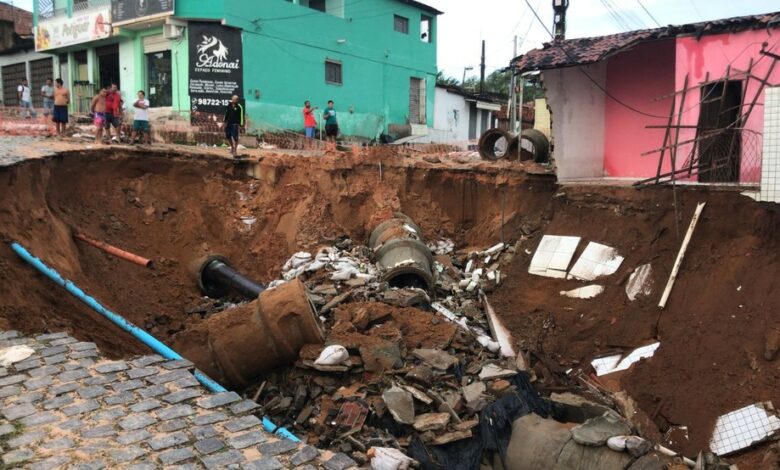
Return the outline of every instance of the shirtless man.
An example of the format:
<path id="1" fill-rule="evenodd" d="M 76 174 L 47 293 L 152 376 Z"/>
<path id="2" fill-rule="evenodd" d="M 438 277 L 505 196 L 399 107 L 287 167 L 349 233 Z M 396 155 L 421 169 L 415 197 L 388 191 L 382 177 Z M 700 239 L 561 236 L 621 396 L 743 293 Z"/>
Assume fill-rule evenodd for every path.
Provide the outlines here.
<path id="1" fill-rule="evenodd" d="M 95 143 L 98 144 L 104 143 L 102 141 L 103 130 L 106 119 L 105 111 L 106 113 L 106 100 L 107 90 L 104 86 L 93 99 L 91 103 L 91 110 L 94 115 L 94 124 L 96 128 L 96 136 Z"/>
<path id="2" fill-rule="evenodd" d="M 55 123 L 58 137 L 61 138 L 68 122 L 68 107 L 70 100 L 70 94 L 68 89 L 63 86 L 63 81 L 61 78 L 57 78 L 55 82 L 53 117 L 53 122 Z"/>

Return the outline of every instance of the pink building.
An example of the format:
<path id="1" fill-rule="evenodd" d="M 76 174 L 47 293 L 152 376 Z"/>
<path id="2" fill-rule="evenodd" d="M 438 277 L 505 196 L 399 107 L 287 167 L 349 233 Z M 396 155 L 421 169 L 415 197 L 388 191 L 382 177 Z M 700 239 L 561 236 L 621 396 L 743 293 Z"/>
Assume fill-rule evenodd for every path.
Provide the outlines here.
<path id="1" fill-rule="evenodd" d="M 764 97 L 767 89 L 780 83 L 780 12 L 763 15 L 732 18 L 700 23 L 629 32 L 606 36 L 555 41 L 513 60 L 517 73 L 541 71 L 551 113 L 555 163 L 560 181 L 609 177 L 639 180 L 665 174 L 671 179 L 672 157 L 675 161 L 675 178 L 692 182 L 760 184 L 762 176 L 762 148 L 764 129 Z M 659 173 L 660 148 L 665 148 Z"/>

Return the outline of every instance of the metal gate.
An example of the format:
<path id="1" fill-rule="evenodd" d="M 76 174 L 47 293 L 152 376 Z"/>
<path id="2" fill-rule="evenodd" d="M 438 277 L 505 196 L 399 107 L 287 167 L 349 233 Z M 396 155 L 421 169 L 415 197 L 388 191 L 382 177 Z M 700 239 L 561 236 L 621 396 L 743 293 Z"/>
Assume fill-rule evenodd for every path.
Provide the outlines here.
<path id="1" fill-rule="evenodd" d="M 53 79 L 53 61 L 51 57 L 30 62 L 31 75 L 30 79 L 30 83 L 32 94 L 32 100 L 35 107 L 40 109 L 43 105 L 43 98 L 41 95 L 41 88 L 44 86 L 47 79 Z"/>
<path id="2" fill-rule="evenodd" d="M 22 79 L 26 78 L 26 64 L 23 62 L 21 63 L 4 66 L 2 68 L 3 98 L 3 104 L 6 106 L 19 106 L 18 89 Z"/>

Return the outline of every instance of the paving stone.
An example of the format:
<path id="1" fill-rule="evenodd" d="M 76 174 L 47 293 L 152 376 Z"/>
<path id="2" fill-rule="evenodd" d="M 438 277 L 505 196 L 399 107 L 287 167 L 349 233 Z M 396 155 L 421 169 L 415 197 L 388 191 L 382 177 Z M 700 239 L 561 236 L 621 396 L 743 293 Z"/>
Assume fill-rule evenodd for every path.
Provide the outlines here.
<path id="1" fill-rule="evenodd" d="M 56 332 L 52 333 L 43 334 L 35 336 L 35 341 L 46 342 L 57 339 L 69 337 L 67 332 Z"/>
<path id="2" fill-rule="evenodd" d="M 158 385 L 174 381 L 181 378 L 192 375 L 188 370 L 184 369 L 178 369 L 173 371 L 147 377 L 144 379 L 153 384 Z"/>
<path id="3" fill-rule="evenodd" d="M 21 420 L 21 424 L 28 427 L 34 427 L 52 423 L 60 420 L 60 418 L 55 414 L 51 412 L 46 411 L 44 412 L 39 412 L 32 415 L 26 417 Z"/>
<path id="4" fill-rule="evenodd" d="M 33 358 L 13 364 L 14 369 L 18 372 L 21 372 L 40 367 L 42 364 L 39 358 L 33 356 Z"/>
<path id="5" fill-rule="evenodd" d="M 162 453 L 158 455 L 159 460 L 165 465 L 170 465 L 190 459 L 195 457 L 194 453 L 191 449 L 187 448 L 182 448 L 178 449 L 173 449 Z"/>
<path id="6" fill-rule="evenodd" d="M 57 426 L 57 428 L 65 430 L 72 430 L 81 428 L 83 426 L 83 422 L 78 418 L 71 418 L 59 423 Z"/>
<path id="7" fill-rule="evenodd" d="M 357 465 L 351 458 L 341 452 L 337 453 L 327 461 L 323 463 L 325 470 L 345 470 L 349 468 Z"/>
<path id="8" fill-rule="evenodd" d="M 135 400 L 135 396 L 133 392 L 127 391 L 128 392 L 123 392 L 109 396 L 104 399 L 104 404 L 110 405 L 129 404 Z"/>
<path id="9" fill-rule="evenodd" d="M 101 425 L 94 427 L 85 429 L 81 431 L 81 436 L 88 439 L 95 438 L 101 438 L 110 437 L 116 435 L 117 433 L 113 425 L 107 424 L 105 425 Z"/>
<path id="10" fill-rule="evenodd" d="M 204 426 L 196 426 L 191 428 L 190 431 L 192 433 L 196 440 L 199 440 L 217 436 L 218 433 L 214 427 L 210 425 L 206 425 Z"/>
<path id="11" fill-rule="evenodd" d="M 184 464 L 167 467 L 168 470 L 201 470 L 202 468 L 201 466 L 191 462 L 190 463 L 186 463 Z M 230 468 L 232 467 L 227 467 Z"/>
<path id="12" fill-rule="evenodd" d="M 194 447 L 200 454 L 205 455 L 211 454 L 220 450 L 224 448 L 225 444 L 219 439 L 215 438 L 207 438 L 199 441 L 195 443 Z"/>
<path id="13" fill-rule="evenodd" d="M 129 431 L 144 428 L 156 422 L 157 421 L 154 417 L 147 413 L 135 413 L 126 417 L 119 422 L 120 427 L 124 430 Z"/>
<path id="14" fill-rule="evenodd" d="M 305 464 L 312 461 L 319 456 L 319 452 L 314 446 L 305 445 L 297 452 L 291 457 L 290 462 L 292 465 L 297 466 Z"/>
<path id="15" fill-rule="evenodd" d="M 78 368 L 84 368 L 88 369 L 95 365 L 95 361 L 90 358 L 83 358 L 77 360 L 74 362 L 70 362 L 63 365 L 63 369 L 64 368 L 68 370 Z"/>
<path id="16" fill-rule="evenodd" d="M 69 345 L 69 348 L 74 351 L 80 351 L 93 349 L 97 349 L 97 345 L 95 343 L 91 342 L 76 342 L 78 343 L 73 343 Z"/>
<path id="17" fill-rule="evenodd" d="M 110 458 L 117 463 L 126 463 L 135 460 L 148 453 L 146 450 L 138 446 L 129 446 L 121 449 L 117 449 L 109 451 Z"/>
<path id="18" fill-rule="evenodd" d="M 55 377 L 62 382 L 68 382 L 80 380 L 90 376 L 90 372 L 83 368 L 77 368 L 79 369 L 70 370 L 59 374 Z"/>
<path id="19" fill-rule="evenodd" d="M 128 380 L 130 381 L 125 381 L 111 384 L 112 389 L 117 392 L 121 392 L 135 390 L 139 389 L 144 386 L 143 382 L 139 380 Z"/>
<path id="20" fill-rule="evenodd" d="M 6 377 L 8 374 L 9 376 L 8 370 L 4 367 L 0 367 L 0 377 Z"/>
<path id="21" fill-rule="evenodd" d="M 10 452 L 6 452 L 2 457 L 3 463 L 7 465 L 12 465 L 21 463 L 30 459 L 34 457 L 34 452 L 28 449 L 19 449 Z"/>
<path id="22" fill-rule="evenodd" d="M 43 402 L 42 405 L 45 410 L 57 409 L 73 403 L 74 399 L 71 395 L 61 395 L 50 399 Z"/>
<path id="23" fill-rule="evenodd" d="M 208 414 L 200 415 L 191 418 L 194 424 L 199 426 L 201 425 L 212 424 L 226 420 L 228 416 L 220 411 L 216 411 Z"/>
<path id="24" fill-rule="evenodd" d="M 54 384 L 53 379 L 52 381 L 51 377 L 45 376 L 47 377 L 36 378 L 28 380 L 23 383 L 24 387 L 28 390 L 37 390 L 41 388 L 48 387 Z"/>
<path id="25" fill-rule="evenodd" d="M 157 469 L 157 465 L 150 462 L 143 462 L 141 463 L 135 464 L 131 466 L 126 467 L 126 470 L 153 470 Z"/>
<path id="26" fill-rule="evenodd" d="M 206 409 L 210 409 L 223 406 L 232 403 L 242 400 L 241 397 L 235 392 L 222 392 L 210 396 L 204 397 L 196 401 L 196 404 L 201 407 Z"/>
<path id="27" fill-rule="evenodd" d="M 80 463 L 69 467 L 69 470 L 101 470 L 106 468 L 106 464 L 101 460 L 96 460 L 88 462 Z"/>
<path id="28" fill-rule="evenodd" d="M 56 386 L 50 389 L 50 392 L 55 395 L 60 395 L 74 391 L 81 386 L 76 382 L 72 382 Z"/>
<path id="29" fill-rule="evenodd" d="M 319 470 L 318 467 L 314 467 L 313 465 L 309 464 L 299 467 L 297 467 L 296 470 Z"/>
<path id="30" fill-rule="evenodd" d="M 120 418 L 128 414 L 126 410 L 123 407 L 118 406 L 106 409 L 94 415 L 93 418 L 96 421 L 115 421 Z"/>
<path id="31" fill-rule="evenodd" d="M 162 397 L 163 400 L 169 403 L 173 404 L 177 403 L 197 397 L 202 395 L 202 391 L 195 389 L 186 389 L 184 390 L 176 391 Z"/>
<path id="32" fill-rule="evenodd" d="M 50 342 L 51 347 L 52 346 L 56 346 L 75 343 L 79 341 L 74 338 L 70 337 L 63 337 L 65 338 L 58 339 Z"/>
<path id="33" fill-rule="evenodd" d="M 253 415 L 250 415 L 239 418 L 237 418 L 227 422 L 224 426 L 226 430 L 233 433 L 241 431 L 262 424 L 260 419 Z"/>
<path id="34" fill-rule="evenodd" d="M 182 368 L 190 368 L 195 366 L 191 361 L 184 359 L 180 360 L 172 360 L 164 362 L 160 364 L 163 368 L 170 370 Z"/>
<path id="35" fill-rule="evenodd" d="M 0 425 L 0 437 L 10 434 L 14 433 L 17 429 L 12 425 L 8 423 L 6 423 Z"/>
<path id="36" fill-rule="evenodd" d="M 116 439 L 117 442 L 122 445 L 127 445 L 150 439 L 152 437 L 151 433 L 144 429 L 139 429 L 133 431 L 127 432 L 119 435 Z"/>
<path id="37" fill-rule="evenodd" d="M 73 448 L 76 444 L 74 440 L 68 437 L 62 437 L 57 439 L 45 441 L 39 446 L 43 449 L 52 451 L 61 450 L 65 450 Z"/>
<path id="38" fill-rule="evenodd" d="M 0 332 L 0 340 L 4 340 L 16 338 L 20 335 L 18 331 L 12 330 L 8 330 L 10 331 Z"/>
<path id="39" fill-rule="evenodd" d="M 34 406 L 28 403 L 21 404 L 8 407 L 2 409 L 2 413 L 7 419 L 12 421 L 27 416 L 34 414 L 37 410 Z"/>
<path id="40" fill-rule="evenodd" d="M 183 429 L 187 427 L 187 422 L 182 419 L 175 419 L 169 420 L 164 422 L 157 427 L 158 431 L 166 433 L 177 431 Z"/>
<path id="41" fill-rule="evenodd" d="M 145 367 L 157 363 L 162 362 L 166 359 L 158 355 L 154 354 L 155 355 L 148 355 L 139 357 L 131 361 L 130 364 L 135 367 Z"/>
<path id="42" fill-rule="evenodd" d="M 115 361 L 97 365 L 94 369 L 98 372 L 102 374 L 112 373 L 127 370 L 129 367 L 125 361 Z"/>
<path id="43" fill-rule="evenodd" d="M 104 387 L 97 385 L 93 386 L 82 387 L 76 390 L 79 396 L 85 399 L 95 398 L 103 395 L 108 392 Z"/>
<path id="44" fill-rule="evenodd" d="M 87 350 L 72 352 L 69 355 L 71 359 L 80 359 L 87 358 L 96 357 L 99 355 L 97 351 L 98 350 L 89 349 Z"/>
<path id="45" fill-rule="evenodd" d="M 32 377 L 35 378 L 55 375 L 61 372 L 62 368 L 56 365 L 48 365 L 32 369 L 26 372 Z"/>
<path id="46" fill-rule="evenodd" d="M 67 455 L 60 454 L 38 462 L 29 465 L 29 470 L 51 470 L 65 468 L 63 467 L 71 461 L 71 457 Z"/>
<path id="47" fill-rule="evenodd" d="M 232 404 L 229 408 L 232 413 L 237 415 L 246 413 L 253 410 L 259 408 L 259 405 L 255 402 L 251 400 L 246 399 L 236 403 Z"/>
<path id="48" fill-rule="evenodd" d="M 4 387 L 8 385 L 12 385 L 21 383 L 28 379 L 28 376 L 24 374 L 17 374 L 9 376 L 0 379 L 0 387 Z"/>
<path id="49" fill-rule="evenodd" d="M 245 461 L 243 453 L 237 450 L 229 450 L 227 451 L 201 458 L 201 462 L 209 469 L 218 469 L 227 467 L 230 465 L 236 464 Z"/>
<path id="50" fill-rule="evenodd" d="M 189 405 L 184 404 L 182 405 L 177 405 L 166 408 L 156 410 L 155 412 L 157 416 L 160 420 L 165 420 L 185 417 L 190 415 L 195 414 L 195 410 Z"/>
<path id="51" fill-rule="evenodd" d="M 46 357 L 67 352 L 69 348 L 65 345 L 61 345 L 55 346 L 45 348 L 39 352 L 42 357 Z"/>
<path id="52" fill-rule="evenodd" d="M 36 430 L 34 431 L 27 431 L 16 437 L 8 440 L 7 443 L 9 447 L 14 448 L 26 446 L 39 441 L 43 439 L 47 436 L 46 432 L 42 430 Z"/>
<path id="53" fill-rule="evenodd" d="M 192 374 L 188 375 L 173 381 L 168 384 L 181 389 L 198 386 L 201 384 Z"/>
<path id="54" fill-rule="evenodd" d="M 131 379 L 137 379 L 150 376 L 159 373 L 160 369 L 156 367 L 143 367 L 141 368 L 137 368 L 131 369 L 126 372 L 128 377 Z"/>
<path id="55" fill-rule="evenodd" d="M 259 431 L 252 431 L 247 433 L 236 436 L 228 439 L 228 444 L 232 447 L 236 449 L 242 449 L 253 445 L 262 443 L 267 440 L 266 436 L 263 432 Z"/>
<path id="56" fill-rule="evenodd" d="M 67 416 L 73 416 L 93 411 L 100 408 L 100 406 L 96 400 L 91 399 L 75 404 L 68 406 L 62 409 L 62 412 Z"/>
<path id="57" fill-rule="evenodd" d="M 298 448 L 298 444 L 287 439 L 283 439 L 273 442 L 269 442 L 259 445 L 258 449 L 262 455 L 267 456 L 274 456 L 286 453 Z"/>
<path id="58" fill-rule="evenodd" d="M 47 357 L 44 358 L 44 362 L 48 365 L 50 365 L 59 364 L 67 361 L 67 358 L 64 353 L 51 356 Z"/>
<path id="59" fill-rule="evenodd" d="M 129 408 L 133 412 L 138 412 L 149 411 L 158 408 L 162 406 L 161 402 L 155 399 L 150 398 L 134 404 Z"/>
<path id="60" fill-rule="evenodd" d="M 153 438 L 148 441 L 149 446 L 156 451 L 187 443 L 191 440 L 185 432 L 176 432 L 173 433 Z"/>
<path id="61" fill-rule="evenodd" d="M 22 389 L 20 386 L 10 385 L 0 388 L 0 398 L 4 398 L 17 395 L 21 393 Z"/>
<path id="62" fill-rule="evenodd" d="M 93 386 L 96 385 L 104 385 L 109 384 L 115 382 L 119 379 L 117 374 L 107 374 L 91 377 L 85 380 L 83 384 Z"/>
<path id="63" fill-rule="evenodd" d="M 140 389 L 138 391 L 142 398 L 147 398 L 154 397 L 168 393 L 168 389 L 162 385 L 155 385 Z"/>
<path id="64" fill-rule="evenodd" d="M 27 403 L 34 403 L 42 400 L 45 396 L 44 392 L 40 391 L 34 391 L 30 392 L 23 392 L 16 396 L 11 398 L 11 401 L 18 404 Z"/>
<path id="65" fill-rule="evenodd" d="M 241 468 L 247 470 L 276 470 L 284 468 L 279 460 L 273 457 L 263 457 L 263 458 L 246 463 L 242 464 Z"/>

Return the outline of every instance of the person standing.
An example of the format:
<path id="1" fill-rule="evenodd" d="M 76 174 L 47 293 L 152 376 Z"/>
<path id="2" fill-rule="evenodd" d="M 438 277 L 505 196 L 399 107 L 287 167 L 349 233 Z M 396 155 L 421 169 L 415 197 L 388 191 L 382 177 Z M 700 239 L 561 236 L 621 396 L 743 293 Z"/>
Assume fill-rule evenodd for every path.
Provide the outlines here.
<path id="1" fill-rule="evenodd" d="M 339 132 L 338 122 L 333 100 L 328 100 L 328 106 L 323 114 L 323 118 L 325 121 L 325 126 L 326 136 L 328 141 L 335 142 Z"/>
<path id="2" fill-rule="evenodd" d="M 313 112 L 319 108 L 312 108 L 310 101 L 306 100 L 303 112 L 304 118 L 305 136 L 308 138 L 314 138 L 317 123 Z"/>
<path id="3" fill-rule="evenodd" d="M 20 105 L 20 113 L 23 114 L 26 112 L 28 114 L 24 118 L 31 118 L 36 117 L 36 113 L 33 107 L 31 100 L 31 90 L 29 86 L 26 78 L 21 80 L 20 84 L 17 89 L 18 93 L 18 97 Z"/>
<path id="4" fill-rule="evenodd" d="M 237 155 L 237 149 L 239 141 L 239 135 L 240 127 L 244 127 L 244 108 L 239 102 L 239 98 L 237 95 L 233 95 L 230 102 L 227 107 L 224 117 L 225 127 L 225 135 L 231 146 L 231 153 L 235 158 Z"/>
<path id="5" fill-rule="evenodd" d="M 54 103 L 52 115 L 52 121 L 55 123 L 58 137 L 61 138 L 66 128 L 68 121 L 68 107 L 70 100 L 70 94 L 68 89 L 63 86 L 63 82 L 61 78 L 55 80 Z"/>
<path id="6" fill-rule="evenodd" d="M 108 140 L 111 142 L 115 140 L 119 142 L 120 134 L 120 129 L 121 123 L 120 119 L 122 114 L 122 99 L 116 84 L 112 83 L 106 96 L 106 102 L 105 121 L 104 126 Z M 112 125 L 116 130 L 116 137 L 112 139 L 111 129 Z"/>
<path id="7" fill-rule="evenodd" d="M 45 117 L 53 113 L 54 99 L 54 93 L 53 82 L 51 78 L 47 78 L 45 85 L 41 86 L 41 91 L 40 93 L 43 99 L 43 113 Z"/>
<path id="8" fill-rule="evenodd" d="M 133 130 L 131 139 L 134 144 L 136 141 L 136 136 L 140 135 L 140 141 L 151 145 L 151 142 L 148 108 L 150 104 L 149 100 L 145 98 L 145 92 L 142 90 L 138 90 L 137 99 L 133 104 L 134 110 Z"/>
<path id="9" fill-rule="evenodd" d="M 93 99 L 91 103 L 91 110 L 94 116 L 94 123 L 96 130 L 96 135 L 95 144 L 102 144 L 102 138 L 105 122 L 106 96 L 108 91 L 104 86 Z"/>

